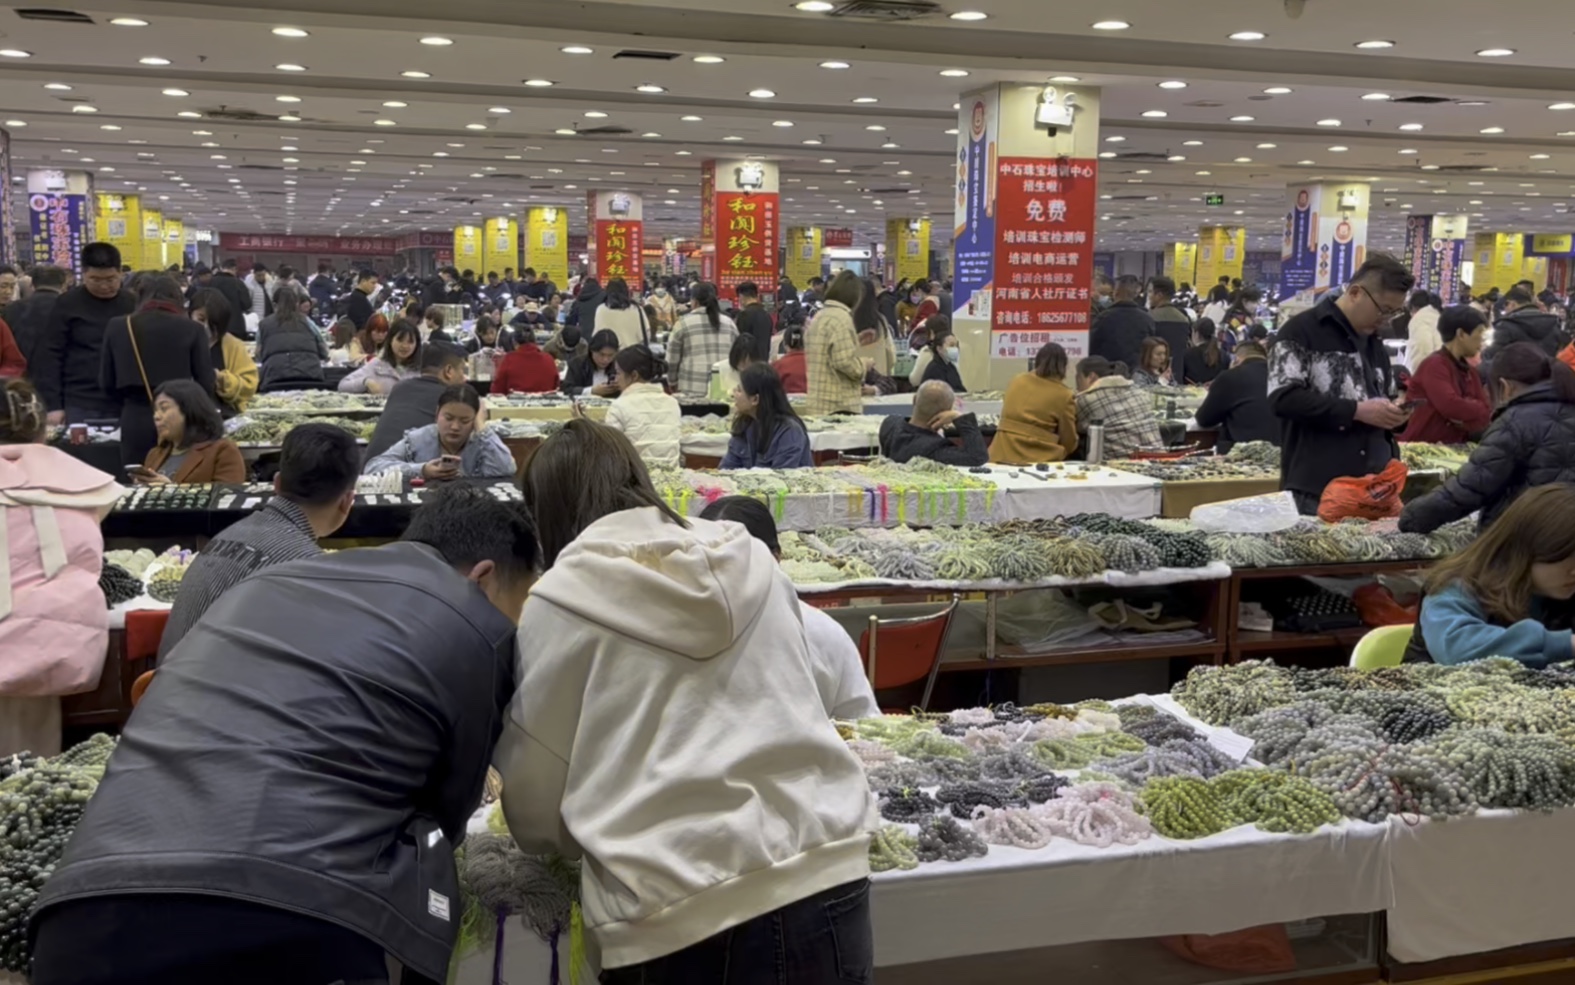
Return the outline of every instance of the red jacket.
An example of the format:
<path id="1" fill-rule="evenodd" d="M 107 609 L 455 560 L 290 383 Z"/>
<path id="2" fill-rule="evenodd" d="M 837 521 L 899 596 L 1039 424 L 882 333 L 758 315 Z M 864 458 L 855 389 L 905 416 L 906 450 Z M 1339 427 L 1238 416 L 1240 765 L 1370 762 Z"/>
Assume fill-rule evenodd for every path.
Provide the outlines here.
<path id="1" fill-rule="evenodd" d="M 495 394 L 556 392 L 559 387 L 559 376 L 555 360 L 532 341 L 520 345 L 502 359 L 495 370 L 490 392 Z"/>
<path id="2" fill-rule="evenodd" d="M 786 393 L 807 393 L 806 352 L 801 350 L 791 350 L 771 365 L 780 378 Z"/>
<path id="3" fill-rule="evenodd" d="M 1412 376 L 1408 394 L 1409 401 L 1422 402 L 1415 410 L 1410 421 L 1400 436 L 1401 441 L 1452 444 L 1464 443 L 1485 431 L 1492 417 L 1492 406 L 1477 372 L 1442 348 L 1423 360 Z"/>
<path id="4" fill-rule="evenodd" d="M 910 329 L 915 329 L 930 317 L 940 313 L 938 299 L 926 296 L 919 305 L 910 323 Z"/>
<path id="5" fill-rule="evenodd" d="M 27 361 L 19 347 L 9 326 L 4 320 L 0 320 L 0 378 L 18 377 L 25 375 L 27 368 Z"/>

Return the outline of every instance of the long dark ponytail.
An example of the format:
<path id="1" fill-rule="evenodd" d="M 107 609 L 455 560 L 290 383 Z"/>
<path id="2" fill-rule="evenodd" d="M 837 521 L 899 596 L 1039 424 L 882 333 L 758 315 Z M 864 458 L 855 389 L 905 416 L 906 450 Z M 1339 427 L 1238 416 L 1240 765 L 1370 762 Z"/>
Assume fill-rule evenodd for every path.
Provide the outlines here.
<path id="1" fill-rule="evenodd" d="M 705 310 L 710 324 L 713 329 L 721 328 L 721 315 L 716 286 L 708 282 L 700 282 L 695 285 L 691 293 L 691 300 L 694 305 Z"/>
<path id="2" fill-rule="evenodd" d="M 1200 319 L 1194 324 L 1193 331 L 1201 341 L 1204 349 L 1203 356 L 1205 365 L 1211 368 L 1217 367 L 1221 360 L 1221 348 L 1216 336 L 1217 328 L 1213 320 L 1205 317 Z"/>
<path id="3" fill-rule="evenodd" d="M 659 383 L 665 380 L 668 369 L 666 362 L 658 357 L 643 343 L 621 349 L 615 358 L 615 365 L 629 375 L 637 376 L 641 382 L 652 383 Z"/>

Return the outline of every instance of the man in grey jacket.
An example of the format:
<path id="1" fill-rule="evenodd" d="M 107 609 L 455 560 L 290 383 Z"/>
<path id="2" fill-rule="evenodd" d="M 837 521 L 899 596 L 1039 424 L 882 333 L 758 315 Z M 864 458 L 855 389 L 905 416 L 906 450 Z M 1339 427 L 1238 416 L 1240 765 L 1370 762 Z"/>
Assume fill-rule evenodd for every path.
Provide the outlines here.
<path id="1" fill-rule="evenodd" d="M 405 966 L 403 981 L 443 980 L 463 911 L 453 853 L 482 794 L 486 771 L 513 688 L 515 623 L 538 567 L 535 530 L 523 505 L 469 486 L 437 492 L 415 515 L 402 543 L 271 565 L 226 592 L 160 665 L 34 914 L 34 985 L 157 982 L 161 985 L 386 982 L 385 951 Z"/>

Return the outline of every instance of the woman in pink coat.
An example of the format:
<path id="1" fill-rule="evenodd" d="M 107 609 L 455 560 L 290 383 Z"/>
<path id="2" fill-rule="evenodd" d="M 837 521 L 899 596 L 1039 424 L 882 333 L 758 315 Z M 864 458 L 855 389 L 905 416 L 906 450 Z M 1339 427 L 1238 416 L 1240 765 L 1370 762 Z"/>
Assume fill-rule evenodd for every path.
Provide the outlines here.
<path id="1" fill-rule="evenodd" d="M 61 738 L 60 696 L 91 690 L 98 684 L 107 649 L 107 607 L 98 583 L 104 546 L 99 523 L 125 490 L 112 477 L 44 443 L 46 409 L 30 383 L 13 379 L 0 390 L 0 757 L 26 750 L 45 756 L 59 752 Z"/>

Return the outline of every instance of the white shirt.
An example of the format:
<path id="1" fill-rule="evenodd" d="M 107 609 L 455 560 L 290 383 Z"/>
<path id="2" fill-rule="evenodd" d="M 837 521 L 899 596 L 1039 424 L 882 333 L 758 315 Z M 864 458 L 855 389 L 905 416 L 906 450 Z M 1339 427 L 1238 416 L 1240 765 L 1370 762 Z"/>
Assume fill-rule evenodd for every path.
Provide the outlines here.
<path id="1" fill-rule="evenodd" d="M 623 432 L 648 464 L 675 467 L 682 465 L 680 444 L 681 434 L 681 410 L 678 401 L 657 384 L 641 383 L 629 387 L 609 406 L 605 424 Z"/>
<path id="2" fill-rule="evenodd" d="M 801 608 L 813 675 L 823 703 L 831 719 L 854 720 L 881 715 L 870 685 L 856 644 L 847 631 L 828 614 L 801 601 Z"/>
<path id="3" fill-rule="evenodd" d="M 1413 314 L 1410 320 L 1407 350 L 1407 367 L 1414 375 L 1423 360 L 1443 347 L 1443 342 L 1438 326 L 1441 314 L 1438 309 L 1428 306 Z"/>

